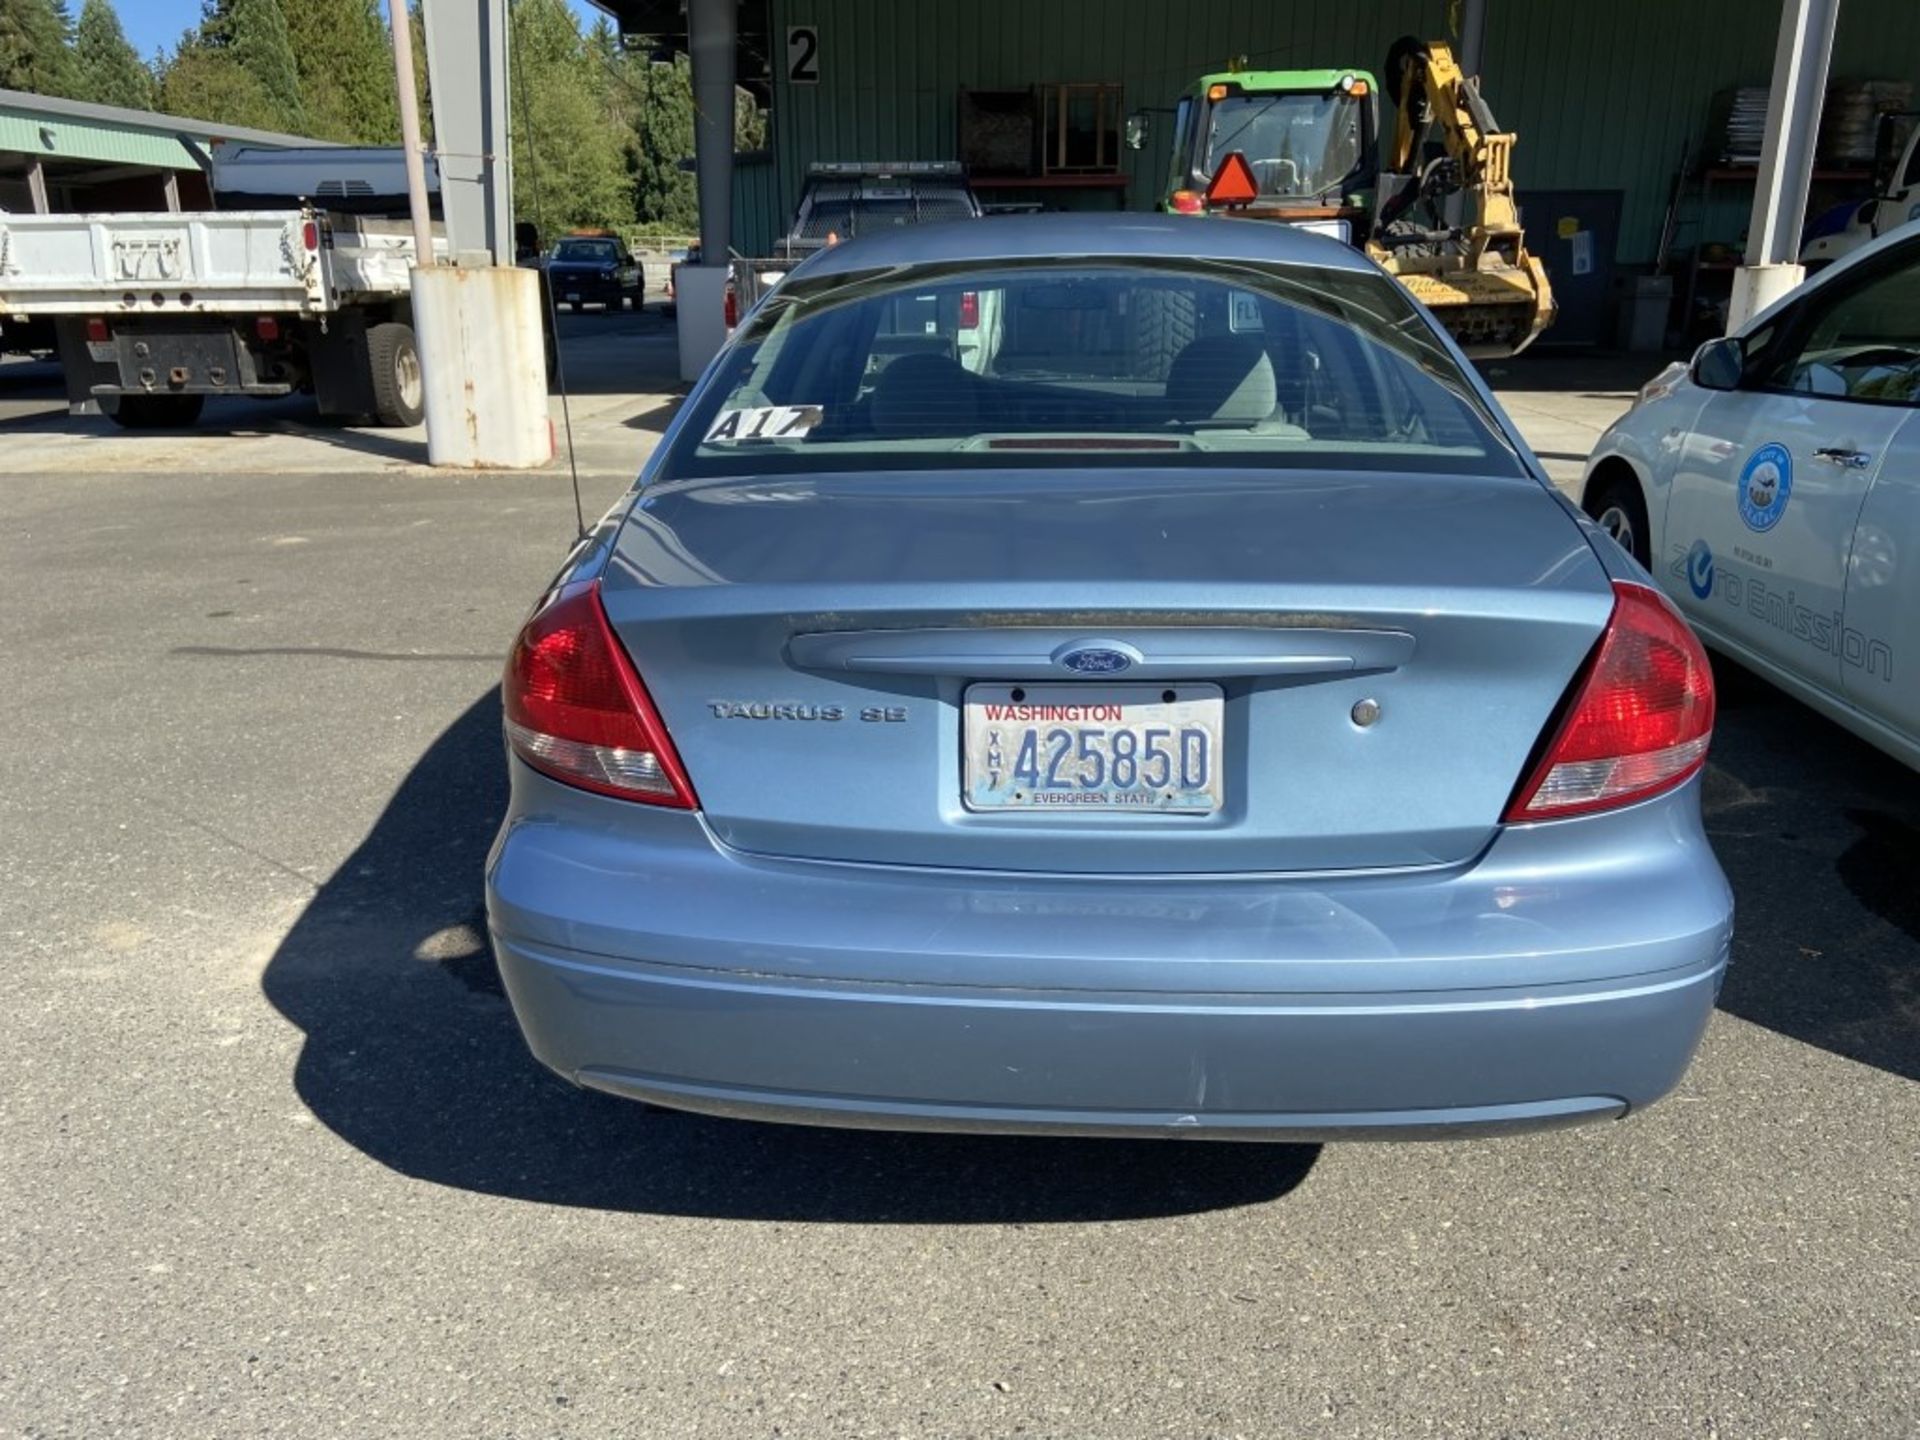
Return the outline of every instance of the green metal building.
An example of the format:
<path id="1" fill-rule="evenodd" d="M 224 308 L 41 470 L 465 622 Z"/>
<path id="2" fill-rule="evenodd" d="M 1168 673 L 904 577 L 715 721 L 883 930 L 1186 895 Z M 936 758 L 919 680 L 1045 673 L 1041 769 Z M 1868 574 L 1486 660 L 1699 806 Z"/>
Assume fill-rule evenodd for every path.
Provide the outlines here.
<path id="1" fill-rule="evenodd" d="M 737 77 L 769 107 L 767 150 L 734 159 L 732 248 L 766 255 L 794 212 L 811 161 L 965 160 L 990 207 L 1150 209 L 1168 173 L 1168 110 L 1188 82 L 1241 56 L 1252 68 L 1381 67 L 1391 42 L 1404 35 L 1454 40 L 1458 0 L 848 0 L 740 0 L 734 48 Z M 1480 20 L 1478 73 L 1496 118 L 1519 136 L 1514 169 L 1530 245 L 1548 263 L 1564 308 L 1552 338 L 1564 344 L 1603 338 L 1614 277 L 1648 270 L 1668 234 L 1667 266 L 1680 290 L 1725 293 L 1754 202 L 1754 166 L 1723 160 L 1724 115 L 1735 87 L 1766 87 L 1773 74 L 1782 0 L 1489 0 L 1464 6 Z M 1907 81 L 1920 99 L 1920 0 L 1843 0 L 1834 41 L 1829 81 Z M 681 43 L 689 11 L 679 0 L 597 0 L 630 33 Z M 1816 168 L 1808 217 L 1867 190 L 1865 161 Z M 1119 128 L 1132 113 L 1146 113 L 1152 130 L 1142 151 L 1117 146 Z M 1081 154 L 1055 138 L 1075 129 Z"/>
<path id="2" fill-rule="evenodd" d="M 310 146 L 325 143 L 300 137 L 0 89 L 0 209 L 20 212 L 126 210 L 136 211 L 204 208 L 210 200 L 194 146 L 203 150 L 223 140 L 279 147 Z"/>

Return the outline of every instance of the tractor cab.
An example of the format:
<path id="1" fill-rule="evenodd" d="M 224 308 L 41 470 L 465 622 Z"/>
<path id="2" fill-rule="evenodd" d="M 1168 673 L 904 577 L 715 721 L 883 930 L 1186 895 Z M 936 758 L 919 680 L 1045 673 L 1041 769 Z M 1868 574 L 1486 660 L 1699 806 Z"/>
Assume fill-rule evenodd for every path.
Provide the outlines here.
<path id="1" fill-rule="evenodd" d="M 1231 213 L 1248 218 L 1276 219 L 1324 231 L 1356 245 L 1365 241 L 1377 183 L 1378 161 L 1377 85 L 1371 75 L 1357 70 L 1233 71 L 1202 76 L 1180 97 L 1173 114 L 1169 166 L 1158 209 L 1175 213 L 1204 215 L 1217 207 L 1208 200 L 1209 187 L 1227 156 L 1237 153 L 1247 161 L 1255 192 L 1249 200 L 1237 197 Z M 1144 137 L 1144 126 L 1136 123 L 1132 134 Z"/>

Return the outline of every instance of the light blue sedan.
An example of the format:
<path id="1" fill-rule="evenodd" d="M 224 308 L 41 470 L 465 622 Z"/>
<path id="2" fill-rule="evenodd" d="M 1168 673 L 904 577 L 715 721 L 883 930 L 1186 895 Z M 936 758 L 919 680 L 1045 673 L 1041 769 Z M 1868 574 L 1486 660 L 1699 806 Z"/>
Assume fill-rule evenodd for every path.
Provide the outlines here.
<path id="1" fill-rule="evenodd" d="M 1710 645 L 1747 665 L 1904 763 L 1920 768 L 1920 564 L 1905 543 L 1920 540 L 1920 223 L 1893 232 L 1794 291 L 1731 337 L 1705 345 L 1689 366 L 1674 366 L 1646 386 L 1637 405 L 1604 435 L 1588 462 L 1583 507 L 1650 571 Z"/>
<path id="2" fill-rule="evenodd" d="M 513 802 L 487 868 L 488 911 L 499 967 L 533 1054 L 579 1085 L 725 1116 L 878 1127 L 1273 1139 L 1484 1134 L 1617 1117 L 1655 1101 L 1682 1077 L 1712 1008 L 1731 940 L 1731 896 L 1701 829 L 1698 785 L 1715 713 L 1710 667 L 1685 622 L 1606 536 L 1558 495 L 1457 351 L 1391 279 L 1347 246 L 1293 229 L 1225 220 L 1050 216 L 906 229 L 822 251 L 756 307 L 692 393 L 629 495 L 576 550 L 514 644 L 503 687 Z"/>

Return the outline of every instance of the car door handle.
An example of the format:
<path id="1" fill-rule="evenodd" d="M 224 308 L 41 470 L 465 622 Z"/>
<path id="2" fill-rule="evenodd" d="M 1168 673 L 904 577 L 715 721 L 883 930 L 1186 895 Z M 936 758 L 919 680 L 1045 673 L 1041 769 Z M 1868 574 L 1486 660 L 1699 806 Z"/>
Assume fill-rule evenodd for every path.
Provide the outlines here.
<path id="1" fill-rule="evenodd" d="M 1866 468 L 1873 458 L 1869 452 L 1842 447 L 1821 447 L 1812 451 L 1815 458 L 1834 464 L 1850 468 Z"/>

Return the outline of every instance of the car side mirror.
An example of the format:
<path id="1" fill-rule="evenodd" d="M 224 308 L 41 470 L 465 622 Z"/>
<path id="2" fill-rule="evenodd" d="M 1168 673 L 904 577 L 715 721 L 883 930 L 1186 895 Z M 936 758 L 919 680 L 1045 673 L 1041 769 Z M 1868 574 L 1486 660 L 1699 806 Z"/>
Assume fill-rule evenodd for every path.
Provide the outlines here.
<path id="1" fill-rule="evenodd" d="M 1702 388 L 1718 391 L 1732 391 L 1738 388 L 1745 372 L 1745 350 L 1743 341 L 1737 337 L 1724 337 L 1704 343 L 1694 356 L 1691 369 L 1694 382 Z"/>
<path id="2" fill-rule="evenodd" d="M 1126 118 L 1124 129 L 1124 142 L 1127 148 L 1137 151 L 1143 149 L 1149 130 L 1149 119 L 1143 112 L 1136 112 Z"/>

